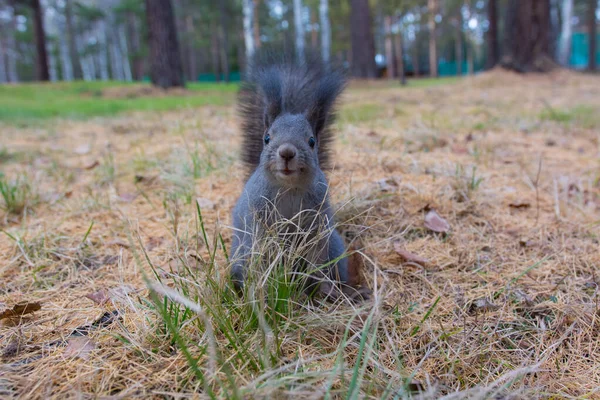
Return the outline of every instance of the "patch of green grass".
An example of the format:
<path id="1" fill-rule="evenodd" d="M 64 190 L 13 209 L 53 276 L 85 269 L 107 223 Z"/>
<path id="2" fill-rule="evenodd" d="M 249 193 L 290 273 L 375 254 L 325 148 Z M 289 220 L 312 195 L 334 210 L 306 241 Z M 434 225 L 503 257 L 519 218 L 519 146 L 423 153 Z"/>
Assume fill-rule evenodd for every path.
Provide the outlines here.
<path id="1" fill-rule="evenodd" d="M 132 98 L 109 98 L 103 97 L 103 90 L 111 88 L 126 87 L 134 84 L 114 82 L 62 82 L 60 83 L 37 83 L 0 86 L 0 121 L 19 124 L 28 123 L 55 117 L 63 118 L 80 119 L 98 116 L 104 116 L 131 111 L 158 111 L 208 105 L 228 105 L 233 103 L 238 84 L 193 83 L 186 86 L 190 93 L 185 95 L 144 96 Z M 151 87 L 149 84 L 135 83 L 135 85 Z"/>
<path id="2" fill-rule="evenodd" d="M 407 86 L 411 88 L 425 88 L 444 85 L 457 83 L 462 78 L 458 77 L 441 77 L 437 78 L 425 78 L 407 79 Z"/>
<path id="3" fill-rule="evenodd" d="M 344 107 L 340 110 L 339 117 L 339 123 L 359 123 L 364 122 L 371 121 L 375 119 L 379 116 L 382 111 L 382 107 L 378 104 L 367 103 L 361 104 L 348 106 Z"/>
<path id="4" fill-rule="evenodd" d="M 0 198 L 3 200 L 0 203 L 0 208 L 10 214 L 21 215 L 30 204 L 32 200 L 32 192 L 31 187 L 25 175 L 19 176 L 13 181 L 8 180 L 0 171 Z"/>
<path id="5" fill-rule="evenodd" d="M 592 107 L 583 105 L 579 105 L 572 108 L 564 110 L 565 109 L 557 109 L 547 106 L 539 115 L 540 119 L 544 121 L 551 121 L 566 124 L 575 123 L 589 129 L 600 127 L 600 117 L 597 112 L 597 110 Z"/>

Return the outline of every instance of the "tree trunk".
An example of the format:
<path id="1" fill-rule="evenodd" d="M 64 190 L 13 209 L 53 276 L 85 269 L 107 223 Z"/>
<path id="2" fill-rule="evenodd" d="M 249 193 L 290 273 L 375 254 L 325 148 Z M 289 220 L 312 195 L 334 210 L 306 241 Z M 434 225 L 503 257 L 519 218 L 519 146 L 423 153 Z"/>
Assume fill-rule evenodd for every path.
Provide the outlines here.
<path id="1" fill-rule="evenodd" d="M 228 18 L 225 0 L 220 0 L 219 3 L 220 23 L 219 25 L 220 59 L 221 65 L 223 72 L 223 78 L 225 82 L 229 82 L 230 78 L 229 73 L 230 75 L 229 55 L 227 27 L 227 20 Z"/>
<path id="2" fill-rule="evenodd" d="M 187 43 L 188 63 L 189 79 L 192 81 L 196 81 L 198 78 L 197 62 L 197 58 L 195 49 L 194 30 L 194 19 L 193 15 L 188 15 L 185 20 L 187 36 Z"/>
<path id="3" fill-rule="evenodd" d="M 329 17 L 329 7 L 328 0 L 320 0 L 319 9 L 320 28 L 321 34 L 321 54 L 322 58 L 325 63 L 330 63 L 331 43 L 331 27 Z"/>
<path id="4" fill-rule="evenodd" d="M 72 0 L 65 0 L 65 8 L 64 8 L 66 23 L 66 28 L 67 42 L 69 53 L 70 59 L 72 64 L 72 68 L 73 74 L 74 79 L 79 79 L 83 78 L 81 66 L 78 60 L 76 45 L 76 34 L 74 28 L 72 10 Z"/>
<path id="5" fill-rule="evenodd" d="M 258 9 L 259 11 L 260 0 L 252 0 L 253 2 L 253 15 L 252 17 L 253 25 L 254 45 L 255 49 L 259 49 L 261 46 L 260 24 L 259 19 L 259 14 Z"/>
<path id="6" fill-rule="evenodd" d="M 596 14 L 597 6 L 597 0 L 588 0 L 588 20 L 589 42 L 589 52 L 588 69 L 592 72 L 596 70 L 597 38 Z"/>
<path id="7" fill-rule="evenodd" d="M 437 24 L 435 19 L 437 14 L 438 8 L 438 4 L 437 0 L 428 0 L 428 6 L 429 16 L 428 20 L 429 36 L 429 53 L 430 75 L 432 77 L 437 77 L 438 75 L 437 45 L 437 41 L 436 28 Z"/>
<path id="8" fill-rule="evenodd" d="M 217 82 L 221 80 L 221 75 L 219 59 L 220 54 L 219 53 L 219 47 L 218 28 L 215 22 L 211 20 L 211 53 L 212 65 L 213 73 L 215 74 L 215 78 Z"/>
<path id="9" fill-rule="evenodd" d="M 301 0 L 293 0 L 294 14 L 295 38 L 295 46 L 297 58 L 300 63 L 305 63 L 305 37 L 302 12 L 303 11 L 302 2 Z"/>
<path id="10" fill-rule="evenodd" d="M 172 5 L 170 0 L 145 0 L 146 9 L 146 13 L 148 24 L 150 51 L 150 74 L 152 83 L 163 88 L 176 87 L 182 87 L 185 85 L 183 77 L 183 73 Z"/>
<path id="11" fill-rule="evenodd" d="M 118 29 L 118 36 L 120 48 L 120 51 L 122 55 L 122 63 L 121 63 L 123 70 L 123 76 L 125 81 L 130 82 L 132 81 L 132 75 L 130 62 L 129 57 L 129 50 L 127 44 L 127 39 L 125 31 L 125 27 L 121 24 Z"/>
<path id="12" fill-rule="evenodd" d="M 458 77 L 463 75 L 463 41 L 462 39 L 463 33 L 462 29 L 463 25 L 462 14 L 459 8 L 456 20 L 455 41 L 455 54 L 457 73 Z"/>
<path id="13" fill-rule="evenodd" d="M 244 40 L 245 46 L 246 64 L 249 65 L 254 54 L 255 50 L 255 39 L 253 35 L 253 26 L 254 14 L 256 11 L 254 7 L 254 0 L 243 0 L 243 20 Z"/>
<path id="14" fill-rule="evenodd" d="M 39 0 L 31 0 L 31 5 L 34 15 L 34 33 L 36 49 L 36 79 L 40 81 L 49 81 L 50 77 L 49 75 L 48 62 L 46 47 L 46 40 L 43 21 L 43 11 Z"/>
<path id="15" fill-rule="evenodd" d="M 311 20 L 311 45 L 312 49 L 316 52 L 318 49 L 319 36 L 316 28 L 318 24 L 317 20 L 317 16 L 315 10 L 311 8 L 310 12 Z"/>
<path id="16" fill-rule="evenodd" d="M 97 34 L 99 51 L 98 58 L 100 77 L 103 81 L 109 80 L 109 70 L 108 66 L 109 62 L 108 57 L 107 40 L 106 27 L 106 23 L 104 20 L 100 20 L 97 26 Z"/>
<path id="17" fill-rule="evenodd" d="M 402 29 L 400 29 L 396 38 L 395 43 L 396 68 L 397 77 L 400 77 L 400 81 L 402 85 L 406 85 L 405 67 L 404 66 L 403 36 Z"/>
<path id="18" fill-rule="evenodd" d="M 468 75 L 473 75 L 474 73 L 474 62 L 473 45 L 471 42 L 471 40 L 469 36 L 466 41 L 466 45 L 467 67 L 467 71 Z"/>
<path id="19" fill-rule="evenodd" d="M 127 22 L 128 20 L 127 28 L 128 30 L 127 35 L 129 39 L 129 44 L 128 46 L 130 50 L 132 64 L 131 68 L 132 72 L 132 78 L 137 81 L 143 79 L 143 59 L 141 56 L 141 47 L 140 32 L 141 28 L 138 17 L 133 13 L 129 12 L 127 15 Z"/>
<path id="20" fill-rule="evenodd" d="M 6 67 L 6 47 L 2 38 L 0 38 L 0 84 L 2 84 L 8 82 L 8 77 Z"/>
<path id="21" fill-rule="evenodd" d="M 420 56 L 419 52 L 418 39 L 418 32 L 417 35 L 416 39 L 415 37 L 415 42 L 413 48 L 413 70 L 414 76 L 419 76 L 420 74 L 420 62 L 419 58 Z"/>
<path id="22" fill-rule="evenodd" d="M 488 54 L 487 61 L 486 65 L 487 69 L 491 69 L 497 65 L 500 58 L 498 36 L 498 12 L 497 14 L 498 7 L 497 0 L 488 0 L 488 13 L 489 27 L 488 31 L 486 35 L 487 41 Z"/>
<path id="23" fill-rule="evenodd" d="M 559 53 L 558 55 L 559 63 L 565 66 L 569 66 L 569 60 L 571 52 L 572 30 L 573 8 L 573 4 L 574 0 L 563 0 L 562 7 L 562 26 L 560 39 L 559 46 Z"/>
<path id="24" fill-rule="evenodd" d="M 502 59 L 501 63 L 503 67 L 523 73 L 530 72 L 545 72 L 551 70 L 555 65 L 550 54 L 550 0 L 532 0 L 528 1 L 514 0 L 509 0 L 507 9 L 506 24 L 506 34 L 505 55 Z"/>
<path id="25" fill-rule="evenodd" d="M 111 67 L 111 75 L 113 80 L 123 81 L 124 77 L 122 65 L 122 54 L 120 49 L 118 35 L 113 25 L 110 31 L 109 40 L 109 44 Z"/>
<path id="26" fill-rule="evenodd" d="M 7 71 L 8 81 L 14 83 L 19 81 L 17 66 L 17 49 L 16 40 L 15 36 L 17 32 L 17 22 L 14 8 L 9 9 L 10 15 L 10 33 L 7 39 Z"/>
<path id="27" fill-rule="evenodd" d="M 351 28 L 351 51 L 352 65 L 351 70 L 353 76 L 361 78 L 376 78 L 377 74 L 375 59 L 374 41 L 371 24 L 371 15 L 368 0 L 351 0 L 350 24 Z"/>
<path id="28" fill-rule="evenodd" d="M 392 16 L 384 16 L 385 38 L 385 50 L 387 70 L 387 75 L 388 79 L 394 79 L 396 76 L 396 72 L 394 60 L 394 48 L 392 38 L 392 31 L 391 27 L 392 23 Z"/>

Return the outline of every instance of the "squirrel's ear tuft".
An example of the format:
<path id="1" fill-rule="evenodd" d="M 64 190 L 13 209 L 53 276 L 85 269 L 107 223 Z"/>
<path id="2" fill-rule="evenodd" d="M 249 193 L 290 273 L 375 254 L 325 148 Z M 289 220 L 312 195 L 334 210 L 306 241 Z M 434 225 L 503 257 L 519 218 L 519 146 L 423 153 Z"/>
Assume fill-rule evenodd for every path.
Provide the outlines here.
<path id="1" fill-rule="evenodd" d="M 265 131 L 269 128 L 277 117 L 282 113 L 282 85 L 280 72 L 274 68 L 270 68 L 262 74 L 260 83 L 260 89 L 262 92 L 262 97 L 264 105 L 263 119 Z"/>
<path id="2" fill-rule="evenodd" d="M 343 76 L 335 72 L 331 72 L 322 77 L 316 86 L 314 94 L 314 98 L 310 107 L 305 113 L 306 117 L 313 128 L 313 130 L 318 139 L 320 139 L 321 134 L 333 121 L 333 108 L 336 100 L 343 90 L 345 83 Z"/>

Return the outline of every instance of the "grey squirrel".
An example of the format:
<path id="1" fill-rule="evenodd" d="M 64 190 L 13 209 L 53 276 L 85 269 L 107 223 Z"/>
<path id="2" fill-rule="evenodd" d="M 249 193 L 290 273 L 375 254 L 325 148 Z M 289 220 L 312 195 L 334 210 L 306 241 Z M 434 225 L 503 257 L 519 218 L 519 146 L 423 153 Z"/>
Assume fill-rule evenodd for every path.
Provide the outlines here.
<path id="1" fill-rule="evenodd" d="M 302 240 L 313 240 L 312 249 L 305 254 L 305 262 L 312 266 L 306 284 L 308 292 L 315 291 L 337 297 L 341 292 L 353 297 L 366 297 L 366 292 L 359 293 L 348 286 L 350 277 L 343 239 L 333 226 L 333 215 L 328 196 L 329 185 L 323 170 L 329 166 L 330 148 L 333 136 L 331 126 L 334 120 L 334 106 L 346 83 L 344 74 L 314 58 L 302 63 L 279 61 L 274 63 L 258 62 L 251 66 L 246 80 L 241 87 L 238 100 L 243 132 L 242 157 L 248 171 L 244 189 L 233 210 L 232 266 L 231 277 L 235 287 L 240 293 L 246 278 L 252 251 L 262 232 L 274 226 L 281 235 L 298 231 L 308 232 Z"/>

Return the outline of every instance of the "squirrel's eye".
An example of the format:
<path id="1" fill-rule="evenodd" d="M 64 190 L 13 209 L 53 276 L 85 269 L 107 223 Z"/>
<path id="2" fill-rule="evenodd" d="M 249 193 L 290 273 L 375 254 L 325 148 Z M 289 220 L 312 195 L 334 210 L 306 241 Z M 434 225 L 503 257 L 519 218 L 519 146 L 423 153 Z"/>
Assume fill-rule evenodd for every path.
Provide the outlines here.
<path id="1" fill-rule="evenodd" d="M 310 137 L 312 138 L 309 138 L 308 143 L 311 148 L 315 148 L 314 147 L 316 143 L 316 141 L 314 137 Z"/>
<path id="2" fill-rule="evenodd" d="M 270 136 L 268 133 L 266 136 L 265 134 L 264 140 L 265 144 L 268 144 L 270 140 Z"/>

